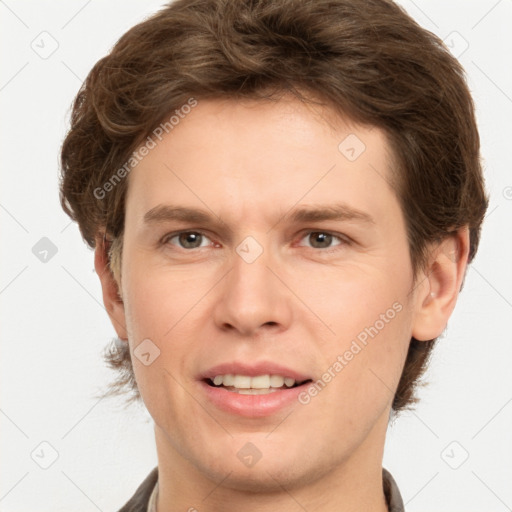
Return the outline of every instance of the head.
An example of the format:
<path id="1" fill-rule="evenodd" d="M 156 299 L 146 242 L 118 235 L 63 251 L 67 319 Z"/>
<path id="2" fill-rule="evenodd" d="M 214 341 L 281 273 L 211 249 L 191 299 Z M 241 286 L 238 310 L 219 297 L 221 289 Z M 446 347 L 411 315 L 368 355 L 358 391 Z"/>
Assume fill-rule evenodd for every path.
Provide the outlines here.
<path id="1" fill-rule="evenodd" d="M 62 148 L 61 205 L 78 222 L 83 238 L 94 250 L 107 310 L 122 344 L 106 353 L 108 363 L 120 373 L 108 395 L 127 388 L 135 399 L 143 399 L 154 419 L 180 455 L 208 472 L 227 470 L 215 463 L 217 451 L 236 450 L 249 436 L 264 454 L 278 453 L 294 444 L 314 450 L 326 469 L 351 453 L 389 414 L 410 407 L 416 400 L 415 389 L 454 306 L 468 265 L 475 256 L 487 203 L 479 156 L 479 139 L 470 95 L 461 68 L 437 37 L 420 27 L 390 1 L 278 1 L 178 0 L 126 33 L 89 74 L 74 103 L 70 129 Z M 232 361 L 280 362 L 312 382 L 301 390 L 293 413 L 273 436 L 267 436 L 276 418 L 233 418 L 201 402 L 202 387 L 210 369 Z M 149 340 L 153 360 L 149 366 L 133 355 L 144 340 Z M 294 447 L 286 461 L 287 467 L 304 454 Z M 268 457 L 271 469 L 280 472 L 278 457 Z M 319 428 L 327 432 L 325 439 L 310 438 Z"/>

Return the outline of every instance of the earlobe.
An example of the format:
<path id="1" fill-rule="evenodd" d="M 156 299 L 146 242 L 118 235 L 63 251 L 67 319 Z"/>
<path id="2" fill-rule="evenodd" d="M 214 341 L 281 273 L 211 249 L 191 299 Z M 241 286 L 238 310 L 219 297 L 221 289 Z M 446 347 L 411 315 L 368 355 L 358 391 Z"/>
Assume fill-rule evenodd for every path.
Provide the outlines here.
<path id="1" fill-rule="evenodd" d="M 437 338 L 444 330 L 455 306 L 466 271 L 469 251 L 469 231 L 467 227 L 462 227 L 431 248 L 430 260 L 426 270 L 423 285 L 418 287 L 415 303 L 415 317 L 412 334 L 415 339 L 425 341 Z"/>
<path id="2" fill-rule="evenodd" d="M 127 334 L 124 307 L 120 286 L 115 279 L 109 263 L 108 254 L 108 242 L 102 233 L 96 237 L 96 244 L 94 262 L 96 272 L 99 276 L 102 289 L 103 301 L 106 310 L 119 338 L 123 340 L 127 340 Z"/>

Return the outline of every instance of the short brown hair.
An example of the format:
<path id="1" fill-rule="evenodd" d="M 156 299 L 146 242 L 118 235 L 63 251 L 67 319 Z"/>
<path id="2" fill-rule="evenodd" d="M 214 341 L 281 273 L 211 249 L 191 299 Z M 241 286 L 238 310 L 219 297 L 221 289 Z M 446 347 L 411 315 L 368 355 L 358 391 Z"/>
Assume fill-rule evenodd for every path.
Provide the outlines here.
<path id="1" fill-rule="evenodd" d="M 478 247 L 481 225 L 488 203 L 480 164 L 479 139 L 472 101 L 461 66 L 436 36 L 419 26 L 402 8 L 387 0 L 177 0 L 124 34 L 111 51 L 93 67 L 74 101 L 70 129 L 62 146 L 61 205 L 79 225 L 83 238 L 92 248 L 99 233 L 105 231 L 114 242 L 114 276 L 119 270 L 128 179 L 119 180 L 104 194 L 106 185 L 153 130 L 191 98 L 278 99 L 281 93 L 291 92 L 304 102 L 317 98 L 337 112 L 360 124 L 378 127 L 386 134 L 393 153 L 395 188 L 406 222 L 411 261 L 415 274 L 425 264 L 427 243 L 440 240 L 459 227 L 470 226 L 470 263 Z M 427 364 L 435 340 L 419 342 L 412 337 L 404 369 L 392 405 L 396 412 L 417 401 L 413 391 Z M 121 373 L 106 395 L 116 394 L 126 388 L 132 391 L 131 400 L 140 398 L 131 363 L 129 348 L 107 350 L 107 363 Z"/>

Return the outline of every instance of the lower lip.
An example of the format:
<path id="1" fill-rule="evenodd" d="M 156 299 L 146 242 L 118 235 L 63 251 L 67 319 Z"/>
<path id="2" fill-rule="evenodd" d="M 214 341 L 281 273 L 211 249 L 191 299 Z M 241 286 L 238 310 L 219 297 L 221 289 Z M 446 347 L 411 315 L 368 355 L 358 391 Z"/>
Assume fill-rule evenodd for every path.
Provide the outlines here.
<path id="1" fill-rule="evenodd" d="M 298 396 L 305 386 L 305 384 L 287 389 L 281 389 L 267 394 L 251 395 L 229 391 L 221 387 L 213 387 L 202 380 L 201 385 L 209 401 L 219 408 L 229 413 L 241 416 L 255 418 L 269 416 L 276 413 L 290 405 L 298 402 Z"/>

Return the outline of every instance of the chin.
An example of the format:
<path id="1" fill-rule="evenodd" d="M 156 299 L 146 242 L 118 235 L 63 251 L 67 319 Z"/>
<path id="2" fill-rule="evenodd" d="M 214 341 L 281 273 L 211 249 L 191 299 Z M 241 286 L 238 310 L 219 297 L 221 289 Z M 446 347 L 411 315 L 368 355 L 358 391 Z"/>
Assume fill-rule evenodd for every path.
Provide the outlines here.
<path id="1" fill-rule="evenodd" d="M 253 445 L 244 442 L 235 442 L 236 448 L 224 449 L 219 453 L 211 453 L 207 460 L 196 452 L 195 467 L 207 478 L 218 484 L 223 483 L 221 487 L 248 493 L 265 493 L 282 492 L 284 488 L 288 489 L 305 485 L 322 477 L 326 464 L 322 467 L 321 460 L 316 465 L 310 456 L 301 455 L 297 447 L 272 446 L 256 440 Z M 256 451 L 256 444 L 262 448 L 258 455 Z"/>
<path id="2" fill-rule="evenodd" d="M 221 475 L 217 475 L 215 481 L 219 482 L 223 480 L 222 487 L 252 494 L 263 493 L 282 492 L 283 488 L 291 488 L 311 480 L 307 475 L 300 472 L 300 466 L 296 466 L 292 469 L 290 466 L 284 467 L 282 462 L 276 462 L 276 464 L 266 464 L 260 461 L 257 467 L 250 468 L 230 467 L 232 468 L 225 467 L 226 471 Z"/>

